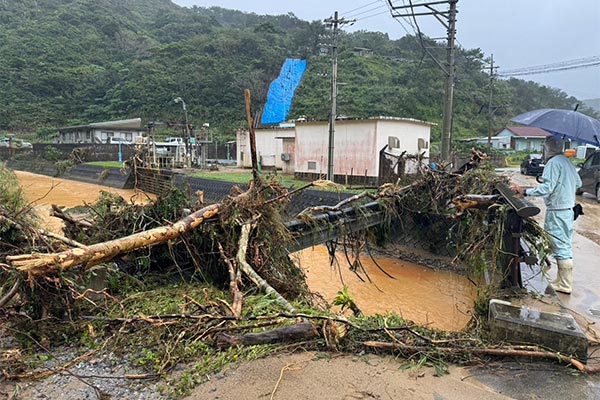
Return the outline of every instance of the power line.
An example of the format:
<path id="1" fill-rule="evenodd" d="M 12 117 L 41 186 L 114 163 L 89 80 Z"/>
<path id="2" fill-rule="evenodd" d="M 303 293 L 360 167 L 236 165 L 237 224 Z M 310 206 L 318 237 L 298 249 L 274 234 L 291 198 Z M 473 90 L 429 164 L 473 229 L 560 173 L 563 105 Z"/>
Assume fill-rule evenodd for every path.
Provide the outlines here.
<path id="1" fill-rule="evenodd" d="M 360 12 L 350 13 L 344 14 L 344 17 L 349 18 L 353 18 L 358 17 L 362 15 L 371 13 L 377 10 L 379 10 L 387 6 L 384 4 L 380 4 L 380 5 L 364 10 Z"/>
<path id="2" fill-rule="evenodd" d="M 556 68 L 544 70 L 538 70 L 526 72 L 514 73 L 503 73 L 497 75 L 503 77 L 525 76 L 526 75 L 536 75 L 549 73 L 568 70 L 583 69 L 593 67 L 600 65 L 600 61 L 597 62 L 583 65 L 566 67 Z"/>
<path id="3" fill-rule="evenodd" d="M 386 14 L 390 11 L 386 10 L 385 11 L 376 13 L 371 15 L 370 15 L 357 19 L 357 21 L 361 21 L 366 19 L 381 15 Z"/>
<path id="4" fill-rule="evenodd" d="M 340 14 L 344 14 L 343 15 L 352 13 L 352 12 L 365 8 L 369 6 L 380 2 L 382 0 L 376 0 L 374 1 L 359 7 L 353 9 L 345 12 L 341 12 Z"/>
<path id="5" fill-rule="evenodd" d="M 588 68 L 600 65 L 600 56 L 595 56 L 591 57 L 565 61 L 550 64 L 514 69 L 503 71 L 497 76 L 506 77 L 541 74 L 569 70 Z"/>

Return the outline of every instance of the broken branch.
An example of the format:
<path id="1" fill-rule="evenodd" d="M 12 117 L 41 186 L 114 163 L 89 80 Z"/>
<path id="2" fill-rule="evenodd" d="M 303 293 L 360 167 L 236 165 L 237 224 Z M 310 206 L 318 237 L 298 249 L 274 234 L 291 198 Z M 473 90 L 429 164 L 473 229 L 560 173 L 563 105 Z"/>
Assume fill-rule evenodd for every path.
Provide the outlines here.
<path id="1" fill-rule="evenodd" d="M 41 275 L 53 272 L 62 271 L 80 265 L 87 268 L 109 260 L 120 254 L 173 239 L 197 227 L 208 219 L 213 217 L 220 212 L 221 204 L 213 204 L 191 214 L 169 226 L 162 226 L 125 237 L 91 245 L 84 248 L 73 248 L 62 252 L 51 254 L 38 254 L 34 253 L 7 257 L 7 261 L 17 270 L 33 275 Z"/>

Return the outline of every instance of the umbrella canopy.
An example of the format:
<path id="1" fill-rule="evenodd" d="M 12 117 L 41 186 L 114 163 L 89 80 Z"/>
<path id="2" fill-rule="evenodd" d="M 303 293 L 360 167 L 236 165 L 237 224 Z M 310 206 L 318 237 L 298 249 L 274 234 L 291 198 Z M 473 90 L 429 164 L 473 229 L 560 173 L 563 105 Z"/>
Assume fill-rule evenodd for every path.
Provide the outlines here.
<path id="1" fill-rule="evenodd" d="M 600 146 L 600 121 L 579 112 L 560 109 L 540 109 L 527 112 L 519 115 L 511 119 L 511 121 L 543 129 L 555 136 L 571 139 L 580 142 L 588 143 L 596 146 Z"/>

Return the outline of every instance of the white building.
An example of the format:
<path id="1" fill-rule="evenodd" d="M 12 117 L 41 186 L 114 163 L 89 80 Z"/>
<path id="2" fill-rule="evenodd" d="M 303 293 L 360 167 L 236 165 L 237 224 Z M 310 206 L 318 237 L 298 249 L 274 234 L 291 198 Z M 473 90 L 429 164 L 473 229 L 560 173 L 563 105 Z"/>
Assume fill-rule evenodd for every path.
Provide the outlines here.
<path id="1" fill-rule="evenodd" d="M 279 169 L 286 173 L 294 173 L 293 160 L 295 136 L 295 129 L 293 124 L 282 124 L 278 127 L 259 129 L 255 130 L 258 161 L 262 167 Z M 251 157 L 249 132 L 245 131 L 238 131 L 236 141 L 237 163 L 238 167 L 251 168 L 252 164 Z"/>
<path id="2" fill-rule="evenodd" d="M 550 135 L 548 132 L 536 127 L 522 126 L 506 126 L 494 135 L 496 139 L 492 141 L 494 147 L 499 149 L 526 150 L 534 152 L 541 152 L 546 137 Z"/>
<path id="3" fill-rule="evenodd" d="M 333 171 L 338 181 L 343 181 L 345 177 L 363 177 L 375 182 L 380 173 L 380 153 L 384 151 L 397 157 L 414 156 L 413 160 L 419 158 L 426 162 L 429 158 L 429 151 L 431 123 L 414 119 L 390 117 L 375 117 L 366 119 L 355 119 L 337 120 L 335 125 Z M 327 121 L 315 121 L 296 123 L 295 162 L 295 175 L 301 177 L 315 178 L 326 174 L 328 169 L 329 125 Z M 407 163 L 404 171 L 396 171 L 396 173 L 408 173 L 413 172 L 414 165 Z"/>
<path id="4" fill-rule="evenodd" d="M 347 177 L 358 177 L 376 181 L 380 172 L 380 153 L 383 151 L 397 158 L 402 155 L 404 160 L 424 159 L 427 163 L 429 156 L 430 132 L 432 123 L 407 118 L 385 117 L 375 117 L 364 119 L 342 119 L 336 121 L 334 139 L 334 156 L 333 169 L 338 181 L 343 181 Z M 255 130 L 257 154 L 262 166 L 280 169 L 285 173 L 293 173 L 298 177 L 317 179 L 326 175 L 328 167 L 329 135 L 329 121 L 298 121 L 294 124 L 283 124 L 279 127 L 270 129 L 259 129 Z M 237 159 L 239 167 L 251 167 L 249 135 L 244 131 L 239 131 L 237 137 Z M 402 164 L 406 170 L 395 173 L 405 173 L 414 171 L 415 164 L 407 161 Z"/>

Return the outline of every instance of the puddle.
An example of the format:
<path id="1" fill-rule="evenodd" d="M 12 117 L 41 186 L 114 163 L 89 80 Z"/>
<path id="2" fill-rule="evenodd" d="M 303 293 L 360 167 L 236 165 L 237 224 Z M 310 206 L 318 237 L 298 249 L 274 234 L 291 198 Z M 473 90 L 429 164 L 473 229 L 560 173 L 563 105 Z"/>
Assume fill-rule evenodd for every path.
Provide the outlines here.
<path id="1" fill-rule="evenodd" d="M 365 315 L 382 314 L 393 311 L 409 320 L 435 328 L 454 331 L 464 329 L 471 318 L 476 292 L 475 288 L 465 277 L 444 271 L 437 271 L 402 260 L 390 258 L 378 258 L 377 263 L 388 273 L 397 279 L 392 279 L 379 270 L 369 257 L 362 257 L 361 261 L 375 285 L 360 280 L 349 268 L 344 254 L 339 252 L 336 256 L 341 267 L 339 270 L 329 266 L 329 258 L 326 246 L 317 246 L 294 253 L 293 257 L 305 271 L 310 290 L 321 294 L 330 304 L 343 287 L 340 277 L 340 273 L 356 303 Z"/>
<path id="2" fill-rule="evenodd" d="M 138 190 L 120 189 L 112 188 L 100 185 L 86 183 L 40 175 L 22 171 L 14 171 L 22 187 L 25 198 L 34 205 L 35 210 L 46 224 L 46 229 L 59 233 L 62 231 L 62 220 L 50 216 L 51 205 L 55 204 L 59 206 L 72 207 L 92 203 L 96 201 L 100 195 L 101 190 L 119 195 L 128 201 L 133 201 L 137 203 L 144 203 L 148 201 L 148 197 L 145 193 Z"/>

